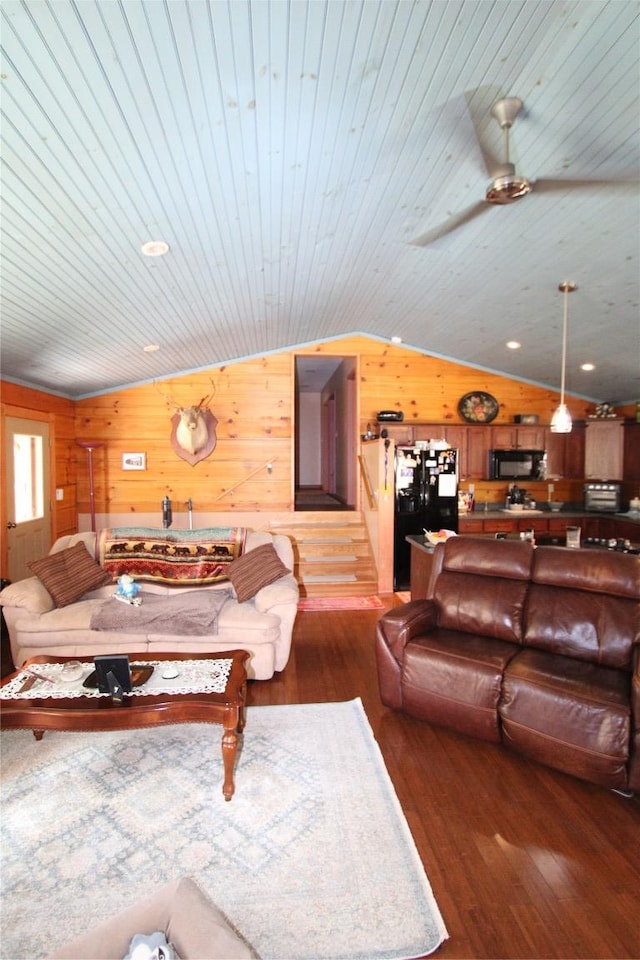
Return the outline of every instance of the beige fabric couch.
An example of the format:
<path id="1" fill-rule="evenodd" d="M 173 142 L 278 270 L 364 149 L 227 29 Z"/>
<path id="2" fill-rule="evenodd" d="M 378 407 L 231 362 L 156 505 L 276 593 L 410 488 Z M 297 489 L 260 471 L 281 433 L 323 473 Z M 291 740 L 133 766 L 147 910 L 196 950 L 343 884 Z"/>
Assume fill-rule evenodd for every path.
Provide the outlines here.
<path id="1" fill-rule="evenodd" d="M 186 877 L 167 885 L 148 898 L 133 905 L 55 952 L 49 960 L 121 960 L 126 956 L 131 939 L 137 934 L 150 935 L 157 931 L 163 932 L 168 942 L 172 944 L 181 960 L 246 960 L 259 956 L 232 926 L 228 919 L 191 878 Z"/>
<path id="2" fill-rule="evenodd" d="M 32 577 L 7 586 L 0 594 L 0 601 L 9 633 L 13 663 L 19 668 L 27 658 L 40 655 L 83 657 L 109 653 L 151 654 L 165 652 L 198 653 L 217 653 L 239 648 L 251 652 L 246 671 L 250 679 L 270 679 L 276 671 L 282 671 L 288 662 L 299 594 L 298 582 L 291 573 L 259 590 L 253 598 L 239 604 L 230 583 L 226 581 L 194 587 L 181 587 L 155 583 L 140 583 L 144 594 L 166 595 L 193 590 L 224 590 L 232 592 L 218 616 L 217 634 L 208 636 L 188 636 L 166 633 L 144 634 L 90 630 L 92 612 L 115 592 L 114 584 L 102 587 L 85 594 L 79 601 L 56 609 L 50 595 L 38 578 Z M 271 543 L 287 569 L 292 571 L 294 565 L 292 544 L 287 536 L 249 530 L 246 537 L 245 554 L 263 544 Z M 60 538 L 52 545 L 51 554 L 83 541 L 91 556 L 95 556 L 95 532 L 86 532 Z"/>

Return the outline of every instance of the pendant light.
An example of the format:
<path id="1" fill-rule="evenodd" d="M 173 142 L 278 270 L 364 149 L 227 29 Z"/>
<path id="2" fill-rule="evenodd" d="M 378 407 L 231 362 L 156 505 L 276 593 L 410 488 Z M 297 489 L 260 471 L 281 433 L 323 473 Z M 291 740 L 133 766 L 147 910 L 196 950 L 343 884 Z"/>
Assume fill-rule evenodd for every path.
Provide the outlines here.
<path id="1" fill-rule="evenodd" d="M 563 281 L 558 288 L 564 295 L 563 333 L 562 338 L 561 383 L 560 402 L 551 419 L 550 430 L 554 433 L 570 433 L 572 429 L 572 419 L 564 399 L 565 387 L 566 357 L 568 319 L 568 294 L 577 290 L 577 283 L 569 281 Z"/>

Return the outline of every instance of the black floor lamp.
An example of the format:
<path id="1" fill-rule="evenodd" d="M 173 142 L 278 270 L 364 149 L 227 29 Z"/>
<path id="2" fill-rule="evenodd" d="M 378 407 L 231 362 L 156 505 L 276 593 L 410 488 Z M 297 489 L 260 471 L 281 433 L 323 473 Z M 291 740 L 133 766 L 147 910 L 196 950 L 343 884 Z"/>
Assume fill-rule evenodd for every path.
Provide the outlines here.
<path id="1" fill-rule="evenodd" d="M 87 441 L 77 441 L 78 445 L 86 450 L 88 454 L 89 480 L 89 496 L 90 502 L 91 530 L 95 532 L 96 527 L 95 506 L 94 471 L 93 470 L 93 451 L 105 445 L 101 442 Z"/>

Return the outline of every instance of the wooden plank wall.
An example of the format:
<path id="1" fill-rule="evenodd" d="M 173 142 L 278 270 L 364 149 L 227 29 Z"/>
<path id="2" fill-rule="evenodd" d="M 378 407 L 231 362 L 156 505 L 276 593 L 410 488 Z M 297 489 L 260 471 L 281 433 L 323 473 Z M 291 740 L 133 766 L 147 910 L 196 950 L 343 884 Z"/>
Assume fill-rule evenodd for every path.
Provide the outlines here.
<path id="1" fill-rule="evenodd" d="M 197 512 L 289 511 L 292 507 L 292 471 L 293 399 L 291 354 L 278 354 L 208 371 L 77 401 L 76 434 L 83 439 L 99 439 L 106 445 L 94 454 L 96 512 L 111 514 L 159 513 L 162 498 L 168 494 L 176 509 L 183 510 L 190 497 Z M 214 395 L 208 406 L 216 419 L 217 444 L 211 455 L 194 466 L 177 456 L 171 444 L 171 420 L 176 406 L 167 401 L 167 397 L 180 406 L 193 406 L 213 391 Z M 129 452 L 146 453 L 147 469 L 139 472 L 122 470 L 122 454 Z M 88 509 L 87 471 L 80 471 L 78 496 L 80 511 Z"/>
<path id="2" fill-rule="evenodd" d="M 480 389 L 497 397 L 501 408 L 495 423 L 512 422 L 515 413 L 536 413 L 545 424 L 558 402 L 557 393 L 429 356 L 361 335 L 217 367 L 154 384 L 142 385 L 74 402 L 4 383 L 3 402 L 51 412 L 56 432 L 55 486 L 65 488 L 64 503 L 56 505 L 55 535 L 77 528 L 76 512 L 85 516 L 89 511 L 87 455 L 74 441 L 95 440 L 105 444 L 94 453 L 96 513 L 119 516 L 151 513 L 159 518 L 162 498 L 167 494 L 181 510 L 190 497 L 198 511 L 255 514 L 263 528 L 265 515 L 293 511 L 294 481 L 293 447 L 295 434 L 294 359 L 296 355 L 349 356 L 358 359 L 358 406 L 362 434 L 380 409 L 402 409 L 407 420 L 460 423 L 456 403 L 466 393 Z M 193 467 L 175 454 L 170 442 L 172 407 L 166 402 L 167 395 L 183 407 L 194 404 L 215 389 L 209 408 L 217 418 L 217 446 L 208 458 Z M 148 469 L 139 472 L 122 470 L 122 453 L 146 452 Z M 568 402 L 574 418 L 584 418 L 594 406 L 569 397 Z"/>

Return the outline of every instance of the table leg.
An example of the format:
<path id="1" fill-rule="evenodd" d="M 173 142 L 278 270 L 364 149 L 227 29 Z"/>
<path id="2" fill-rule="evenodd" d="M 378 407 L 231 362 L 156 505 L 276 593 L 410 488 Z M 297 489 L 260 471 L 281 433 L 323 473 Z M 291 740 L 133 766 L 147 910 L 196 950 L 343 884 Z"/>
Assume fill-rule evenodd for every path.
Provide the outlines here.
<path id="1" fill-rule="evenodd" d="M 240 692 L 239 699 L 238 718 L 237 731 L 240 735 L 243 731 L 245 726 L 246 712 L 246 682 Z"/>
<path id="2" fill-rule="evenodd" d="M 234 793 L 234 770 L 237 753 L 238 734 L 237 730 L 238 724 L 238 715 L 233 716 L 233 725 L 225 723 L 225 728 L 222 740 L 222 753 L 224 769 L 224 773 L 223 794 L 226 801 L 230 801 Z"/>

